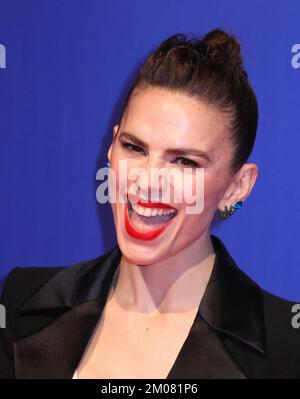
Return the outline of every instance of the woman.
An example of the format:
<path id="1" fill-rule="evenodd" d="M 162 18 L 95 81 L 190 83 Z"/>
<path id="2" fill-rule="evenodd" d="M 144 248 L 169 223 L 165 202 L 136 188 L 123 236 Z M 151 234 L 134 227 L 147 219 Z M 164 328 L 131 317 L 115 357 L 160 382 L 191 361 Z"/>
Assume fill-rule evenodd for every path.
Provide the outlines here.
<path id="1" fill-rule="evenodd" d="M 258 116 L 257 101 L 242 65 L 239 42 L 225 31 L 215 29 L 203 37 L 188 40 L 182 35 L 174 35 L 161 44 L 146 60 L 126 100 L 120 124 L 114 127 L 113 140 L 108 152 L 108 164 L 115 176 L 116 192 L 126 196 L 126 203 L 118 196 L 112 207 L 118 244 L 109 252 L 95 259 L 62 268 L 16 268 L 11 271 L 4 286 L 2 301 L 7 310 L 7 328 L 2 330 L 0 370 L 2 378 L 276 378 L 300 377 L 300 333 L 292 325 L 292 303 L 266 292 L 240 270 L 219 238 L 208 233 L 216 210 L 225 219 L 233 214 L 249 196 L 258 174 L 257 164 L 246 163 L 254 145 Z M 170 185 L 173 196 L 200 189 L 196 171 L 204 170 L 203 191 L 204 206 L 197 213 L 187 212 L 188 201 L 161 200 L 162 184 L 149 183 L 150 172 L 156 168 L 165 168 L 177 177 Z M 125 161 L 128 172 L 136 168 L 146 171 L 139 179 L 131 181 L 120 169 L 120 161 Z M 187 173 L 190 177 L 180 185 L 179 180 Z M 157 201 L 151 196 L 156 189 Z M 133 195 L 132 187 L 138 188 Z"/>

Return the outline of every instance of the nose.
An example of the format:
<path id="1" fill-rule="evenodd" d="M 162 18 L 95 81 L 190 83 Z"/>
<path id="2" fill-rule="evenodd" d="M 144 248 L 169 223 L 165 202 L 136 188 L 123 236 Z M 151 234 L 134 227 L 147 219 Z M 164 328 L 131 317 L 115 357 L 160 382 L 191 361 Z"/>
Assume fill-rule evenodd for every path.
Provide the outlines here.
<path id="1" fill-rule="evenodd" d="M 142 163 L 138 165 L 138 168 L 134 174 L 137 178 L 135 179 L 135 183 L 138 189 L 137 194 L 140 198 L 146 201 L 152 201 L 159 202 L 160 200 L 162 189 L 162 178 L 159 174 L 160 167 L 163 167 L 162 163 L 158 160 L 148 158 Z"/>

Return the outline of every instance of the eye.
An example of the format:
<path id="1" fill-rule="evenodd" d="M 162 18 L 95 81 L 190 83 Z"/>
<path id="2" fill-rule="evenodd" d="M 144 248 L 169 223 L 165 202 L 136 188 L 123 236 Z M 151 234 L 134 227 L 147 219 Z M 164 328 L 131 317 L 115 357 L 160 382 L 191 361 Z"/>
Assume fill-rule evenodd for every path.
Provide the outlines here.
<path id="1" fill-rule="evenodd" d="M 194 168 L 200 167 L 200 165 L 196 162 L 187 158 L 183 157 L 180 157 L 176 158 L 175 162 L 179 160 L 182 160 L 182 165 L 185 166 L 191 167 Z"/>
<path id="2" fill-rule="evenodd" d="M 140 147 L 134 144 L 124 142 L 120 145 L 122 145 L 122 147 L 131 152 L 144 152 L 144 150 Z"/>

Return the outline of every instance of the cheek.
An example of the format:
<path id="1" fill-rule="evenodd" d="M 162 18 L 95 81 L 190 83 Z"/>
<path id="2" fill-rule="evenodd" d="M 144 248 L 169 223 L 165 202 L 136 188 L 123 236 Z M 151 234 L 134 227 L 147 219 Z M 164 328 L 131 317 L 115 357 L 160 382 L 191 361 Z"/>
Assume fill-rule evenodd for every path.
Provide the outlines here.
<path id="1" fill-rule="evenodd" d="M 195 213 L 196 218 L 190 218 L 191 224 L 196 219 L 197 221 L 197 215 L 203 218 L 205 214 L 214 213 L 218 203 L 223 187 L 219 178 L 219 177 L 211 172 L 207 172 L 204 168 L 198 168 L 193 175 L 183 179 L 183 185 L 182 190 L 184 194 L 183 197 L 183 202 L 186 210 L 188 209 L 191 211 L 186 211 L 187 215 Z"/>
<path id="2" fill-rule="evenodd" d="M 121 160 L 110 164 L 113 172 L 113 178 L 111 179 L 109 184 L 113 187 L 115 202 L 113 209 L 114 210 L 116 209 L 116 205 L 122 205 L 127 202 L 127 193 L 138 194 L 138 187 L 136 183 L 136 178 L 129 175 L 130 166 L 126 160 Z"/>
<path id="3" fill-rule="evenodd" d="M 174 181 L 174 185 L 175 197 L 181 195 L 182 201 L 181 200 L 183 210 L 187 215 L 192 214 L 201 214 L 204 210 L 205 202 L 204 204 L 205 196 L 204 198 L 205 190 L 205 174 L 203 168 L 198 168 L 189 173 L 184 170 L 178 178 Z"/>
<path id="4" fill-rule="evenodd" d="M 176 170 L 176 171 L 172 170 L 172 186 L 174 194 L 174 198 L 175 202 L 180 203 L 184 205 L 190 204 L 194 204 L 198 198 L 203 198 L 204 180 L 204 175 L 203 171 L 198 170 L 198 171 L 189 172 Z"/>
<path id="5" fill-rule="evenodd" d="M 204 198 L 205 204 L 205 208 L 209 213 L 210 211 L 213 213 L 217 210 L 218 204 L 223 195 L 225 184 L 223 183 L 225 182 L 220 179 L 220 176 L 216 175 L 211 175 L 213 176 L 207 176 L 206 180 L 205 181 L 205 194 Z"/>

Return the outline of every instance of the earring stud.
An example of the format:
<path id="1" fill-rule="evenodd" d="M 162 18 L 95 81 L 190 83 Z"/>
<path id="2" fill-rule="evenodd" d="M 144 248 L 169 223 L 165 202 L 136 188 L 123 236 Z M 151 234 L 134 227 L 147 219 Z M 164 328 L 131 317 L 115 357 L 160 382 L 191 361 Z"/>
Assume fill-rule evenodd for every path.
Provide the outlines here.
<path id="1" fill-rule="evenodd" d="M 239 201 L 232 205 L 228 209 L 227 205 L 225 205 L 224 210 L 220 212 L 221 217 L 225 220 L 227 217 L 233 215 L 234 211 L 241 208 L 243 204 L 243 201 Z"/>

